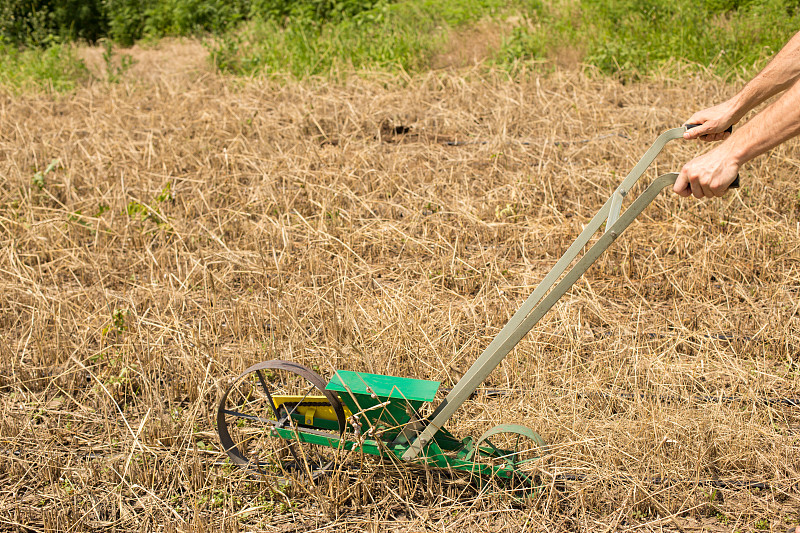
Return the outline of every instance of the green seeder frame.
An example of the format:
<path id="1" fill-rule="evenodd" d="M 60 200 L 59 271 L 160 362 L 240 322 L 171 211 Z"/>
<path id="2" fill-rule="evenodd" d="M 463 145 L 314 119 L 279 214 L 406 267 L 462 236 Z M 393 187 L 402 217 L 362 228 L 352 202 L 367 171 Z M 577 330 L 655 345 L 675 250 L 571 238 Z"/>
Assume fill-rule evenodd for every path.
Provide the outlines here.
<path id="1" fill-rule="evenodd" d="M 337 371 L 324 390 L 325 396 L 270 396 L 277 415 L 273 418 L 257 418 L 259 422 L 271 427 L 272 437 L 337 449 L 347 452 L 356 450 L 370 455 L 400 458 L 409 448 L 408 444 L 393 441 L 392 437 L 398 436 L 424 403 L 432 401 L 439 387 L 440 382 L 347 371 Z M 500 432 L 510 432 L 525 438 L 534 443 L 541 454 L 545 453 L 546 445 L 540 436 L 525 426 L 514 424 L 505 424 L 494 428 L 478 439 L 479 446 L 470 437 L 460 440 L 442 428 L 426 446 L 425 452 L 416 462 L 423 465 L 467 471 L 483 477 L 508 478 L 521 475 L 519 460 L 512 451 L 494 448 L 488 438 Z M 218 428 L 225 449 L 234 461 L 244 467 L 250 466 L 249 459 L 237 450 L 231 439 L 222 417 L 226 415 L 253 418 L 224 408 L 224 397 L 218 415 Z M 251 366 L 240 377 L 254 373 L 264 380 L 262 371 L 278 368 L 302 375 L 313 375 L 312 371 L 296 363 L 284 361 L 267 361 Z M 340 433 L 339 400 L 344 404 L 342 411 L 356 432 Z M 501 460 L 492 464 L 475 462 L 476 454 Z"/>

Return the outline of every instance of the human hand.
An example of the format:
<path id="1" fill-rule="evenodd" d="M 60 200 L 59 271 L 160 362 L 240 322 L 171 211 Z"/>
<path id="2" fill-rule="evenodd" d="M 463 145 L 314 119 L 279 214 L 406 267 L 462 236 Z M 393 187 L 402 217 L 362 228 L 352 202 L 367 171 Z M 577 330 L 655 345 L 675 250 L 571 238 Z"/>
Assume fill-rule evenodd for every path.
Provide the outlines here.
<path id="1" fill-rule="evenodd" d="M 686 124 L 698 124 L 700 125 L 688 130 L 684 134 L 684 139 L 690 140 L 698 138 L 706 142 L 724 140 L 728 138 L 731 133 L 727 129 L 732 125 L 737 122 L 739 117 L 735 116 L 735 105 L 729 101 L 698 112 L 693 115 L 687 120 Z"/>
<path id="2" fill-rule="evenodd" d="M 684 197 L 691 195 L 699 199 L 705 197 L 718 197 L 723 195 L 738 176 L 739 164 L 732 155 L 726 143 L 696 158 L 684 165 L 673 187 L 673 192 Z"/>

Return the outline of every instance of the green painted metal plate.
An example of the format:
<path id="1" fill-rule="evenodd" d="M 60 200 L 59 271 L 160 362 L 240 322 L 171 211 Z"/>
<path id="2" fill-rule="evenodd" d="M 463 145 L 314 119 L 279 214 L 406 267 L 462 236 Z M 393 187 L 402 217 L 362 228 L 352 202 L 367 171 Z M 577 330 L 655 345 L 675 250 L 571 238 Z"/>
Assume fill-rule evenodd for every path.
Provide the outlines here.
<path id="1" fill-rule="evenodd" d="M 429 402 L 433 400 L 441 382 L 425 380 L 349 371 L 337 370 L 325 389 L 344 393 L 363 394 L 369 395 L 374 394 L 379 397 L 394 399 L 403 399 L 413 401 Z"/>

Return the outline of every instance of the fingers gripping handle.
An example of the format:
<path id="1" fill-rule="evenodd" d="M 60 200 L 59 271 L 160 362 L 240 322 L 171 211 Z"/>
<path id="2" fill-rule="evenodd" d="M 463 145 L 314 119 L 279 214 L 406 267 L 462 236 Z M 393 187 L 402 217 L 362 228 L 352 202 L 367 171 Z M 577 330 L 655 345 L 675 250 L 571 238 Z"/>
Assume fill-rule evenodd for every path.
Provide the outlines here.
<path id="1" fill-rule="evenodd" d="M 740 181 L 738 173 L 734 180 L 728 187 L 728 189 L 735 189 L 740 187 Z M 686 124 L 685 126 L 687 130 L 700 126 L 702 124 Z M 732 132 L 732 125 L 725 130 L 725 132 L 730 133 Z"/>
<path id="2" fill-rule="evenodd" d="M 688 130 L 692 129 L 696 127 L 702 126 L 702 124 L 685 124 L 686 129 Z M 732 133 L 732 125 L 727 128 L 727 129 L 723 131 L 727 133 Z"/>

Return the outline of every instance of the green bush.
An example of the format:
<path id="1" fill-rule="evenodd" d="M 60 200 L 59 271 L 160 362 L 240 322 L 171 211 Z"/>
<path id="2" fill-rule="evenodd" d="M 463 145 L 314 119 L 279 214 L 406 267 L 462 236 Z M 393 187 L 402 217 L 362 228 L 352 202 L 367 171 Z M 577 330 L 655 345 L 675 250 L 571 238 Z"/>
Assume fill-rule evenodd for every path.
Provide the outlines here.
<path id="1" fill-rule="evenodd" d="M 49 0 L 4 0 L 0 6 L 0 41 L 6 44 L 47 46 L 57 41 L 75 39 L 96 40 L 105 30 L 100 12 L 100 0 L 64 0 L 60 2 Z"/>
<path id="2" fill-rule="evenodd" d="M 213 33 L 220 33 L 236 25 L 247 17 L 250 11 L 250 0 L 162 0 L 145 10 L 145 33 L 149 35 L 188 35 L 208 32 Z"/>
<path id="3" fill-rule="evenodd" d="M 84 40 L 90 42 L 95 42 L 106 35 L 108 30 L 107 20 L 104 15 L 104 0 L 61 0 L 51 2 L 54 23 L 59 36 L 66 40 Z"/>
<path id="4" fill-rule="evenodd" d="M 70 45 L 54 44 L 46 48 L 32 48 L 22 50 L 13 45 L 0 45 L 0 86 L 22 89 L 36 88 L 51 91 L 65 91 L 74 89 L 78 83 L 88 78 L 89 73 L 84 63 L 76 55 L 74 50 Z"/>
<path id="5" fill-rule="evenodd" d="M 546 5 L 540 0 L 464 0 L 456 2 L 441 0 L 402 0 L 392 3 L 371 0 L 331 1 L 252 0 L 251 11 L 256 20 L 243 31 L 217 39 L 212 47 L 212 59 L 220 69 L 234 73 L 250 74 L 262 71 L 291 74 L 298 77 L 361 69 L 417 70 L 426 68 L 432 55 L 443 48 L 450 30 L 486 18 L 503 21 L 513 13 L 519 22 L 507 28 L 494 62 L 512 71 L 525 62 L 538 64 L 570 47 L 602 72 L 631 78 L 678 63 L 702 65 L 724 76 L 747 75 L 763 64 L 765 58 L 775 53 L 800 25 L 799 0 L 710 0 L 703 2 L 680 0 L 557 0 Z"/>
<path id="6" fill-rule="evenodd" d="M 374 9 L 383 0 L 252 0 L 251 14 L 262 19 L 275 21 L 284 27 L 297 21 L 310 22 L 338 22 L 352 17 L 362 12 Z"/>
<path id="7" fill-rule="evenodd" d="M 47 47 L 54 42 L 77 40 L 95 42 L 103 38 L 110 38 L 118 43 L 126 46 L 145 36 L 188 35 L 209 32 L 223 32 L 249 16 L 251 11 L 251 0 L 3 0 L 0 10 L 0 39 L 7 44 Z"/>
<path id="8" fill-rule="evenodd" d="M 108 37 L 120 44 L 124 46 L 130 46 L 144 35 L 144 31 L 146 19 L 145 14 L 150 2 L 147 0 L 106 0 L 105 4 L 108 23 Z"/>
<path id="9" fill-rule="evenodd" d="M 309 22 L 322 23 L 343 21 L 386 2 L 385 0 L 4 0 L 0 9 L 0 38 L 7 44 L 22 44 L 30 46 L 47 46 L 54 42 L 80 39 L 92 42 L 109 37 L 118 43 L 126 46 L 145 36 L 186 35 L 205 33 L 221 33 L 252 17 L 280 22 L 282 26 L 299 21 L 305 25 Z"/>
<path id="10" fill-rule="evenodd" d="M 250 25 L 245 35 L 217 39 L 211 46 L 212 60 L 217 67 L 231 73 L 248 75 L 261 72 L 291 75 L 298 78 L 320 75 L 329 75 L 342 71 L 371 69 L 392 71 L 401 70 L 417 70 L 423 67 L 423 62 L 434 41 L 431 31 L 417 32 L 407 27 L 391 24 L 395 20 L 391 17 L 380 17 L 368 24 L 363 24 L 360 18 L 346 20 L 339 24 L 317 25 L 312 23 L 302 24 L 292 24 L 284 28 L 275 20 L 261 20 Z"/>

